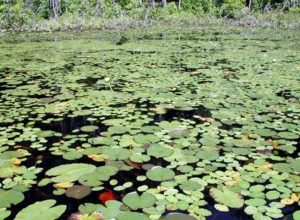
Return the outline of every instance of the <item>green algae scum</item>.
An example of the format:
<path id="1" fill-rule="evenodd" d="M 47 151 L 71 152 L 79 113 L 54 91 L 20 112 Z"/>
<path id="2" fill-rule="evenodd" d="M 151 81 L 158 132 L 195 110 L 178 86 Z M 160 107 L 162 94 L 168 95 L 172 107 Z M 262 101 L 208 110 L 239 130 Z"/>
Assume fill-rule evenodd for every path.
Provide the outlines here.
<path id="1" fill-rule="evenodd" d="M 248 219 L 262 220 L 275 219 L 300 219 L 299 203 L 300 193 L 300 82 L 299 31 L 265 29 L 210 27 L 184 28 L 169 27 L 124 31 L 79 33 L 23 34 L 18 36 L 2 35 L 0 42 L 0 219 L 30 220 L 34 219 L 143 220 Z"/>

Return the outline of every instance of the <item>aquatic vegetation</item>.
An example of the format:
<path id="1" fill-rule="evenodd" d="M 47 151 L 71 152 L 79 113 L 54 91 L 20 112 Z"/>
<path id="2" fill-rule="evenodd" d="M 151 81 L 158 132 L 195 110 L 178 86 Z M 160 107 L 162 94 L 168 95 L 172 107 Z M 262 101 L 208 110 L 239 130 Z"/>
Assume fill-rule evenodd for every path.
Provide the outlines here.
<path id="1" fill-rule="evenodd" d="M 126 40 L 121 44 L 115 42 L 115 32 L 94 32 L 87 36 L 63 36 L 53 43 L 42 35 L 32 35 L 27 42 L 20 36 L 0 44 L 0 148 L 0 218 L 29 219 L 28 213 L 40 210 L 44 211 L 35 213 L 39 219 L 113 219 L 121 220 L 130 219 L 212 219 L 218 215 L 234 216 L 236 212 L 245 219 L 279 218 L 288 217 L 298 218 L 300 191 L 300 141 L 300 104 L 297 32 L 275 32 L 271 30 L 229 29 L 225 30 L 203 28 L 181 31 L 170 29 L 164 31 L 151 29 L 133 33 L 125 32 Z"/>

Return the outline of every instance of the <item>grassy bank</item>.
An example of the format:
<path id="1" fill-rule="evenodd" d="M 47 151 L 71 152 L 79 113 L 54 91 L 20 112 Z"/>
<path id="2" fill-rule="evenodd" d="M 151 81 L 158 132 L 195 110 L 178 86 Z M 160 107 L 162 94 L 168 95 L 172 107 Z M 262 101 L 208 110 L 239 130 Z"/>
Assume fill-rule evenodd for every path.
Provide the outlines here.
<path id="1" fill-rule="evenodd" d="M 42 32 L 65 31 L 105 30 L 110 29 L 124 29 L 142 27 L 147 27 L 161 25 L 202 25 L 224 25 L 248 27 L 278 28 L 289 29 L 299 29 L 300 25 L 300 15 L 299 10 L 293 10 L 286 12 L 280 12 L 272 11 L 265 13 L 252 13 L 246 10 L 240 12 L 238 16 L 234 19 L 230 18 L 207 14 L 197 15 L 187 12 L 172 14 L 162 10 L 158 12 L 147 11 L 137 16 L 126 16 L 126 15 L 114 18 L 105 18 L 97 16 L 90 16 L 74 14 L 65 14 L 55 19 L 37 19 L 34 17 L 30 18 L 25 24 L 12 26 L 10 29 L 1 28 L 1 32 L 11 32 L 15 33 L 22 32 Z"/>

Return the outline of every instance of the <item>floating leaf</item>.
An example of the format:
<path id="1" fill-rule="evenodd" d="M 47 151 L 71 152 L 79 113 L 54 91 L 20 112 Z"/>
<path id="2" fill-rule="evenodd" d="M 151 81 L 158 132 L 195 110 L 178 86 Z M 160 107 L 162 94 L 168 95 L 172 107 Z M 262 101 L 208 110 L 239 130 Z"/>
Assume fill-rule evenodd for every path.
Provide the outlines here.
<path id="1" fill-rule="evenodd" d="M 155 204 L 156 199 L 152 194 L 145 192 L 140 195 L 136 192 L 126 194 L 123 198 L 123 202 L 132 209 L 135 210 L 142 208 L 145 208 L 150 207 Z"/>
<path id="2" fill-rule="evenodd" d="M 180 138 L 187 137 L 190 133 L 191 132 L 187 129 L 183 128 L 175 128 L 168 132 L 168 135 L 172 138 Z"/>
<path id="3" fill-rule="evenodd" d="M 278 136 L 285 139 L 289 139 L 293 140 L 294 139 L 298 139 L 299 137 L 300 136 L 292 132 L 280 132 L 279 131 Z"/>
<path id="4" fill-rule="evenodd" d="M 257 213 L 258 211 L 256 207 L 254 206 L 247 206 L 244 211 L 245 211 L 245 213 L 249 215 L 253 215 Z"/>
<path id="5" fill-rule="evenodd" d="M 262 206 L 266 204 L 266 201 L 263 199 L 257 198 L 253 198 L 255 199 L 249 199 L 245 201 L 245 205 L 246 204 L 250 206 L 255 206 L 259 207 L 257 206 Z"/>
<path id="6" fill-rule="evenodd" d="M 203 190 L 204 188 L 201 184 L 197 182 L 192 180 L 187 180 L 189 181 L 185 181 L 179 185 L 179 188 L 185 191 L 190 191 Z"/>
<path id="7" fill-rule="evenodd" d="M 4 208 L 0 208 L 0 219 L 6 219 L 9 215 L 10 217 L 11 211 L 7 210 Z"/>
<path id="8" fill-rule="evenodd" d="M 132 219 L 137 220 L 149 220 L 149 217 L 146 215 L 142 213 L 132 212 L 123 212 L 123 213 L 118 215 L 116 219 L 119 220 L 134 220 Z"/>
<path id="9" fill-rule="evenodd" d="M 173 149 L 163 146 L 159 144 L 154 144 L 156 145 L 151 145 L 147 150 L 147 154 L 154 157 L 159 158 L 170 156 L 173 152 Z"/>
<path id="10" fill-rule="evenodd" d="M 99 211 L 99 210 L 102 206 L 101 204 L 85 203 L 83 204 L 81 204 L 78 209 L 80 212 L 85 213 L 93 213 L 97 211 Z"/>
<path id="11" fill-rule="evenodd" d="M 290 198 L 284 198 L 283 200 L 282 198 L 280 202 L 283 204 L 288 205 L 292 205 L 294 202 L 294 200 Z"/>
<path id="12" fill-rule="evenodd" d="M 134 137 L 134 141 L 137 143 L 142 144 L 146 144 L 155 143 L 159 141 L 159 139 L 156 135 L 152 134 L 139 134 L 135 136 Z"/>
<path id="13" fill-rule="evenodd" d="M 216 210 L 223 212 L 228 212 L 229 210 L 230 209 L 226 206 L 221 204 L 215 204 L 214 206 Z"/>
<path id="14" fill-rule="evenodd" d="M 12 204 L 15 205 L 23 201 L 25 197 L 24 197 L 23 193 L 15 190 L 0 190 L 0 208 L 3 208 L 10 207 Z"/>
<path id="15" fill-rule="evenodd" d="M 108 132 L 110 132 L 112 134 L 121 134 L 126 133 L 131 130 L 127 127 L 123 126 L 112 126 L 114 127 L 109 127 Z"/>
<path id="16" fill-rule="evenodd" d="M 51 178 L 52 181 L 57 182 L 72 182 L 78 180 L 80 176 L 84 175 L 85 174 L 94 172 L 96 168 L 94 165 L 87 164 L 81 163 L 76 163 L 72 164 L 68 164 L 62 165 L 52 168 L 46 172 L 46 175 L 51 176 L 55 176 Z"/>
<path id="17" fill-rule="evenodd" d="M 91 188 L 89 186 L 75 185 L 67 189 L 66 194 L 67 197 L 78 199 L 81 199 L 87 196 L 91 193 Z"/>
<path id="18" fill-rule="evenodd" d="M 297 211 L 293 213 L 293 216 L 294 220 L 300 219 L 300 211 Z"/>
<path id="19" fill-rule="evenodd" d="M 268 191 L 266 194 L 266 198 L 270 200 L 275 200 L 279 198 L 280 197 L 280 193 L 278 191 L 272 190 L 273 191 Z"/>
<path id="20" fill-rule="evenodd" d="M 92 125 L 86 125 L 88 126 L 84 126 L 80 128 L 81 131 L 86 132 L 93 132 L 97 130 L 98 128 L 98 126 Z"/>
<path id="21" fill-rule="evenodd" d="M 159 181 L 159 182 L 168 180 L 173 179 L 175 175 L 174 171 L 168 168 L 164 168 L 157 166 L 154 167 L 147 171 L 146 176 L 151 180 L 155 181 Z"/>
<path id="22" fill-rule="evenodd" d="M 54 220 L 58 218 L 64 213 L 66 209 L 66 205 L 62 205 L 54 206 L 56 202 L 55 200 L 49 199 L 51 200 L 47 200 L 39 202 L 35 202 L 35 203 L 30 205 L 23 209 L 16 215 L 15 220 L 24 220 L 41 219 Z"/>
<path id="23" fill-rule="evenodd" d="M 123 160 L 128 159 L 131 155 L 131 151 L 127 149 L 118 147 L 113 147 L 104 151 L 104 154 L 106 154 L 110 160 Z"/>
<path id="24" fill-rule="evenodd" d="M 231 191 L 225 187 L 223 187 L 222 190 L 220 190 L 216 188 L 211 188 L 210 191 L 210 195 L 218 202 L 229 207 L 234 208 L 240 208 L 243 206 L 244 202 L 243 198 L 237 193 Z"/>

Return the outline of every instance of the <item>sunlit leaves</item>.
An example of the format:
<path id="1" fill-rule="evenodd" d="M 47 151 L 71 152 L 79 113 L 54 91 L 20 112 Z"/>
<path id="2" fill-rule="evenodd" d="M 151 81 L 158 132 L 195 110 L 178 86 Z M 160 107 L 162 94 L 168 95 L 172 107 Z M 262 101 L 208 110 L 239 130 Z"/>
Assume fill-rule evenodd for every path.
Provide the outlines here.
<path id="1" fill-rule="evenodd" d="M 15 219 L 16 220 L 22 220 L 41 219 L 45 219 L 54 220 L 61 216 L 62 214 L 66 209 L 66 205 L 62 205 L 54 206 L 56 202 L 55 200 L 47 200 L 43 201 L 37 202 L 28 206 L 20 211 L 17 215 Z"/>

